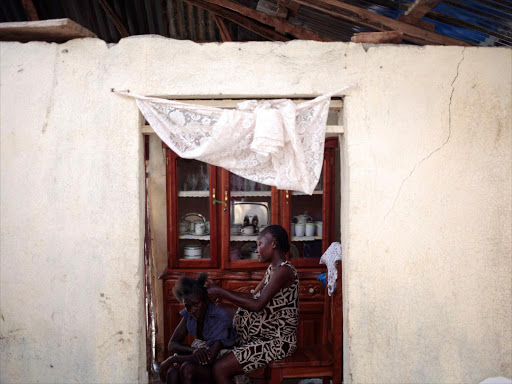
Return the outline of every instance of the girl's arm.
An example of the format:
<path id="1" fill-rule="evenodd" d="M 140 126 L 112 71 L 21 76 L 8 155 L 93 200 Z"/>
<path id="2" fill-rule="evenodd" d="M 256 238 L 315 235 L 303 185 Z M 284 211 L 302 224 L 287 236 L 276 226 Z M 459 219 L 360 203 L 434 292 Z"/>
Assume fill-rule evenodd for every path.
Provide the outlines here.
<path id="1" fill-rule="evenodd" d="M 184 317 L 176 328 L 169 342 L 168 349 L 170 354 L 178 353 L 179 354 L 191 354 L 196 349 L 189 346 L 181 344 L 184 340 L 188 333 L 186 328 L 187 322 L 185 318 Z"/>
<path id="2" fill-rule="evenodd" d="M 242 294 L 224 289 L 215 285 L 211 281 L 207 282 L 208 292 L 209 295 L 220 297 L 229 300 L 234 304 L 251 311 L 259 312 L 267 305 L 270 300 L 280 289 L 288 287 L 292 285 L 295 279 L 293 272 L 290 268 L 286 267 L 282 268 L 277 268 L 266 287 L 262 290 L 261 294 L 258 298 L 254 299 L 252 295 Z M 261 282 L 257 288 L 260 287 Z"/>
<path id="3" fill-rule="evenodd" d="M 204 365 L 212 363 L 216 359 L 218 354 L 223 346 L 222 341 L 216 341 L 211 346 L 208 351 L 204 348 L 195 349 L 194 353 L 185 355 L 179 355 L 171 356 L 160 365 L 165 368 L 172 364 L 179 364 L 187 362 L 194 362 L 199 364 Z"/>

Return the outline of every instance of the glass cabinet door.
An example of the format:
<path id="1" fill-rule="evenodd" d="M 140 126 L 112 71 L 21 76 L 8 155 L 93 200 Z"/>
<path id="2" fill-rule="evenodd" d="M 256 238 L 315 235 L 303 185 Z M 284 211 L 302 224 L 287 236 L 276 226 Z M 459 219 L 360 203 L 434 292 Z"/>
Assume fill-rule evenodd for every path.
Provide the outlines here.
<path id="1" fill-rule="evenodd" d="M 301 192 L 291 191 L 280 191 L 282 210 L 281 224 L 288 232 L 290 239 L 290 251 L 288 255 L 293 264 L 299 267 L 318 266 L 320 258 L 332 241 L 332 231 L 334 216 L 334 176 L 333 172 L 334 154 L 334 143 L 329 140 L 326 144 L 322 172 L 318 183 L 312 195 L 307 195 Z"/>
<path id="2" fill-rule="evenodd" d="M 224 197 L 222 210 L 221 259 L 224 267 L 235 269 L 260 268 L 264 267 L 259 260 L 259 255 L 256 251 L 256 239 L 261 230 L 268 225 L 278 223 L 278 192 L 275 188 L 249 180 L 224 170 L 222 170 L 221 180 Z"/>
<path id="3" fill-rule="evenodd" d="M 174 152 L 167 150 L 167 161 L 169 162 L 167 178 L 168 234 L 168 248 L 170 255 L 170 268 L 185 267 L 200 268 L 217 266 L 216 226 L 216 218 L 214 202 L 215 197 L 216 167 L 207 164 L 196 160 L 179 158 Z"/>

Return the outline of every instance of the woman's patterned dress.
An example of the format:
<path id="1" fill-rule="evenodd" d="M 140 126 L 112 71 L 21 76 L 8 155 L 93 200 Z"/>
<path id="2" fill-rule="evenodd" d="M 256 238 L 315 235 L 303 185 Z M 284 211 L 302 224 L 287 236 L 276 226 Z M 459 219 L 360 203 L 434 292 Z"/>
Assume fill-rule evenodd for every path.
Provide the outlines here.
<path id="1" fill-rule="evenodd" d="M 295 351 L 297 342 L 296 334 L 299 318 L 299 294 L 298 290 L 299 280 L 295 269 L 291 263 L 285 261 L 277 268 L 284 267 L 291 268 L 296 279 L 290 287 L 281 289 L 268 303 L 264 309 L 259 312 L 250 311 L 239 307 L 233 320 L 233 325 L 238 335 L 236 346 L 232 351 L 246 374 L 265 365 L 271 361 L 282 359 L 289 356 Z M 272 266 L 268 267 L 264 277 L 264 287 L 253 297 L 257 298 L 269 282 Z"/>

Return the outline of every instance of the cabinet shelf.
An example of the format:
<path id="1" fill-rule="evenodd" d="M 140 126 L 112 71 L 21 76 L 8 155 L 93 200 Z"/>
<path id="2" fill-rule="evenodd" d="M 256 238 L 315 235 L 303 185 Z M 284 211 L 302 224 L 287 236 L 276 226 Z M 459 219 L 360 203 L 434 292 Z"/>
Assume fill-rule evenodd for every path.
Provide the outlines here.
<path id="1" fill-rule="evenodd" d="M 295 196 L 310 196 L 305 193 L 296 191 L 292 191 L 292 195 Z M 314 192 L 313 190 L 313 195 L 321 195 L 323 194 L 323 190 L 315 190 Z"/>
<path id="2" fill-rule="evenodd" d="M 292 236 L 292 241 L 307 241 L 322 240 L 322 236 Z"/>
<path id="3" fill-rule="evenodd" d="M 270 197 L 271 195 L 271 191 L 231 191 L 231 197 Z"/>
<path id="4" fill-rule="evenodd" d="M 181 235 L 180 234 L 179 239 L 190 239 L 199 240 L 203 240 L 207 241 L 210 240 L 210 235 L 199 235 L 191 234 L 187 234 L 185 235 Z"/>
<path id="5" fill-rule="evenodd" d="M 256 241 L 258 234 L 253 234 L 255 235 L 233 235 L 230 237 L 230 241 Z"/>
<path id="6" fill-rule="evenodd" d="M 209 197 L 210 192 L 207 190 L 205 191 L 179 191 L 178 193 L 178 197 Z"/>

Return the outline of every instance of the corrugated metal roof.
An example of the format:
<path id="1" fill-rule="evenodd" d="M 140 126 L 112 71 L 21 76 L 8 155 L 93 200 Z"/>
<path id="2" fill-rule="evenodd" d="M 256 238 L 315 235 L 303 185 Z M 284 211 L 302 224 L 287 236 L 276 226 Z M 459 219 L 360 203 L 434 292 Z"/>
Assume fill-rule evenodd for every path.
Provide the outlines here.
<path id="1" fill-rule="evenodd" d="M 110 43 L 116 43 L 121 38 L 121 34 L 105 10 L 105 4 L 111 8 L 130 35 L 157 34 L 178 39 L 188 39 L 199 42 L 221 41 L 219 30 L 211 13 L 195 6 L 190 5 L 186 0 L 33 0 L 39 19 L 69 18 L 95 33 L 104 40 Z M 447 0 L 440 3 L 424 16 L 421 20 L 434 23 L 436 33 L 452 37 L 480 46 L 503 46 L 512 47 L 512 2 L 504 0 Z M 297 15 L 288 19 L 290 23 L 316 32 L 321 35 L 336 41 L 349 41 L 353 33 L 373 31 L 346 20 L 303 5 L 299 9 Z M 348 0 L 344 2 L 396 20 L 410 7 L 414 0 Z M 0 2 L 0 22 L 27 20 L 21 0 L 5 0 Z M 238 3 L 271 15 L 275 15 L 278 0 L 237 0 Z M 225 22 L 234 41 L 265 40 L 262 37 L 229 21 Z"/>

